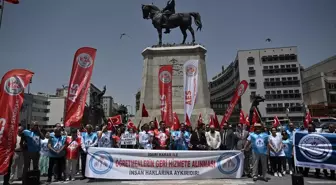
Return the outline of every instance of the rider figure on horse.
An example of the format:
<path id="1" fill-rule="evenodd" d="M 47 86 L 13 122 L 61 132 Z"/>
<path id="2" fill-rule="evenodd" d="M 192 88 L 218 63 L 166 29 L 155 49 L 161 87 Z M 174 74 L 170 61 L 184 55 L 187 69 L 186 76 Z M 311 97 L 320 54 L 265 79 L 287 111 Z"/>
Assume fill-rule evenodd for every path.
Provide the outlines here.
<path id="1" fill-rule="evenodd" d="M 167 27 L 169 18 L 172 14 L 175 14 L 175 0 L 169 0 L 167 3 L 166 7 L 162 10 L 163 14 L 163 22 Z M 167 30 L 163 33 L 167 34 L 170 33 L 170 29 L 168 28 L 165 29 Z"/>

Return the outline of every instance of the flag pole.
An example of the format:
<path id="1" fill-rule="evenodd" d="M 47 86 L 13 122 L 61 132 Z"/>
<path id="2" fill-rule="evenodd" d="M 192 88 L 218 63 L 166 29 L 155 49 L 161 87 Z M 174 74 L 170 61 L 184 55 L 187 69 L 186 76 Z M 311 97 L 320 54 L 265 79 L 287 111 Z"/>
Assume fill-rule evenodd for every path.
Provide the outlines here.
<path id="1" fill-rule="evenodd" d="M 1 10 L 0 17 L 0 28 L 1 30 L 2 20 L 4 9 L 4 3 L 5 5 L 4 1 L 6 0 L 0 0 L 1 4 L 0 6 Z"/>

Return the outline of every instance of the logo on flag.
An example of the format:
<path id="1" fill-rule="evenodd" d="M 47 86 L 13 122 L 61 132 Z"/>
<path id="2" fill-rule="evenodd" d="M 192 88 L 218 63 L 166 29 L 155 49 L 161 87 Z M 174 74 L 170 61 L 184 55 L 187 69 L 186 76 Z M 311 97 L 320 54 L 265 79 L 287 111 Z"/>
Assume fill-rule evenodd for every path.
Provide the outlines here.
<path id="1" fill-rule="evenodd" d="M 85 53 L 82 53 L 77 57 L 77 61 L 80 67 L 81 66 L 83 68 L 87 68 L 91 66 L 93 64 L 93 60 L 91 56 L 89 54 Z"/>
<path id="2" fill-rule="evenodd" d="M 300 153 L 308 159 L 315 162 L 322 163 L 328 159 L 332 154 L 333 150 L 332 145 L 324 136 L 317 134 L 308 134 L 301 139 L 299 143 L 299 148 Z"/>
<path id="3" fill-rule="evenodd" d="M 195 76 L 195 75 L 197 71 L 197 67 L 191 64 L 187 66 L 186 67 L 186 75 L 189 76 Z"/>
<path id="4" fill-rule="evenodd" d="M 113 159 L 111 155 L 107 152 L 103 151 L 98 151 L 94 153 L 89 161 L 89 167 L 91 170 L 93 172 L 98 175 L 102 175 L 107 173 L 112 169 L 113 165 Z M 93 157 L 94 156 L 96 157 Z"/>
<path id="5" fill-rule="evenodd" d="M 166 84 L 171 82 L 172 77 L 171 76 L 170 72 L 166 71 L 162 71 L 159 76 L 160 76 L 160 78 L 161 82 Z"/>
<path id="6" fill-rule="evenodd" d="M 22 79 L 18 76 L 13 76 L 9 78 L 5 81 L 4 89 L 8 94 L 13 96 L 18 95 L 22 93 L 24 89 L 24 83 Z"/>

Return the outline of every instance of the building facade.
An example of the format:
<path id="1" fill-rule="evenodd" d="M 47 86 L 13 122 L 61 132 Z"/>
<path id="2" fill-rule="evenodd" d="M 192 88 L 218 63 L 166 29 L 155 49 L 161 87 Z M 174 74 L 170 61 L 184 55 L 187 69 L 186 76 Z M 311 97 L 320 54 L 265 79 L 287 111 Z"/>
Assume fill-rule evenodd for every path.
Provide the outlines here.
<path id="1" fill-rule="evenodd" d="M 303 80 L 302 82 L 303 92 L 303 96 L 305 104 L 309 107 L 310 111 L 313 116 L 332 116 L 336 117 L 336 55 L 326 59 L 303 70 L 302 75 Z"/>
<path id="2" fill-rule="evenodd" d="M 112 97 L 110 96 L 103 96 L 102 100 L 103 110 L 104 108 L 104 113 L 106 117 L 111 117 L 113 115 L 114 107 L 113 108 L 114 101 Z"/>
<path id="3" fill-rule="evenodd" d="M 280 119 L 285 119 L 288 117 L 293 121 L 302 121 L 303 117 L 303 102 L 301 81 L 300 66 L 297 56 L 297 47 L 283 47 L 281 48 L 274 48 L 247 50 L 238 51 L 235 60 L 226 68 L 222 67 L 222 72 L 214 77 L 209 84 L 210 94 L 212 104 L 218 106 L 225 107 L 221 110 L 226 109 L 240 81 L 245 80 L 249 83 L 248 87 L 235 109 L 233 116 L 235 118 L 239 117 L 239 110 L 241 109 L 246 113 L 248 113 L 253 99 L 255 95 L 260 95 L 265 97 L 265 102 L 260 103 L 259 107 L 261 115 L 265 120 L 263 121 L 272 121 L 275 115 Z M 219 108 L 212 107 L 215 111 Z M 224 114 L 225 112 L 217 112 L 223 114 Z M 289 111 L 287 114 L 287 107 Z"/>

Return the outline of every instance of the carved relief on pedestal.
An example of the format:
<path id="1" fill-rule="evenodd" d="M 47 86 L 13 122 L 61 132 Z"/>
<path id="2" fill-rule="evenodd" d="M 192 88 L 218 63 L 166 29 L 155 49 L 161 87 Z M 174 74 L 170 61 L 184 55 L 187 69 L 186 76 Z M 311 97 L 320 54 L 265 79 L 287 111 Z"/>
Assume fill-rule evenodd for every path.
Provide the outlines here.
<path id="1" fill-rule="evenodd" d="M 169 61 L 170 62 L 167 62 L 173 66 L 173 76 L 182 76 L 183 78 L 183 63 L 179 62 L 175 59 L 173 59 Z"/>
<path id="2" fill-rule="evenodd" d="M 181 98 L 185 97 L 183 95 L 183 86 L 177 86 L 179 85 L 175 86 L 172 86 L 172 91 L 173 89 L 172 94 L 172 95 L 175 99 L 175 97 Z"/>

